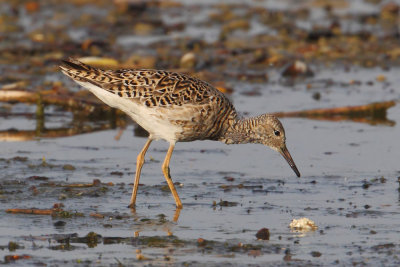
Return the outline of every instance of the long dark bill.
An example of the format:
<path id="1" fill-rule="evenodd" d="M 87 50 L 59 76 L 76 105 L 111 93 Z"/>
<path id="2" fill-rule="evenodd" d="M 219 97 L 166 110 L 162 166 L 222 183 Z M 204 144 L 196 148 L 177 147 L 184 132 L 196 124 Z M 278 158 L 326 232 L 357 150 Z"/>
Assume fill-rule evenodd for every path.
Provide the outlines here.
<path id="1" fill-rule="evenodd" d="M 287 146 L 283 146 L 279 151 L 281 154 L 286 160 L 295 173 L 296 173 L 297 177 L 299 177 L 301 176 L 300 173 L 297 168 L 289 152 L 286 147 Z"/>

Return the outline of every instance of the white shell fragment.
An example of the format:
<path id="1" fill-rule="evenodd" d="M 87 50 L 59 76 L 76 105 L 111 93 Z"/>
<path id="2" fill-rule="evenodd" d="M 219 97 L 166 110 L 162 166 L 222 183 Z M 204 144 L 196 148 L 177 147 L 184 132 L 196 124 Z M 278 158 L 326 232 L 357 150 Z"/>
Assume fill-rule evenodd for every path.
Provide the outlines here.
<path id="1" fill-rule="evenodd" d="M 293 230 L 302 232 L 313 231 L 319 228 L 316 226 L 315 222 L 307 218 L 303 217 L 304 218 L 297 219 L 293 219 L 289 226 Z"/>

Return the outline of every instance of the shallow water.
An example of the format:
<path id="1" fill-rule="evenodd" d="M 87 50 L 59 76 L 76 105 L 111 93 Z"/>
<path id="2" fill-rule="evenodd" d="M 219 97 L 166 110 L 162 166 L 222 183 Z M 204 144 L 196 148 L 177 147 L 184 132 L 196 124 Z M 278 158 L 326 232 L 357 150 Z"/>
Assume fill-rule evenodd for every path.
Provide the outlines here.
<path id="1" fill-rule="evenodd" d="M 0 154 L 3 218 L 0 222 L 0 244 L 6 245 L 11 240 L 23 248 L 17 250 L 18 254 L 28 254 L 33 258 L 19 262 L 28 265 L 39 262 L 60 264 L 64 261 L 71 263 L 86 263 L 102 265 L 121 263 L 127 265 L 140 263 L 157 265 L 190 262 L 196 265 L 227 263 L 237 265 L 248 264 L 277 265 L 332 264 L 336 263 L 347 265 L 355 263 L 371 265 L 382 263 L 393 265 L 398 263 L 398 234 L 400 214 L 399 204 L 398 163 L 400 144 L 395 141 L 400 134 L 398 124 L 392 126 L 363 124 L 346 121 L 333 122 L 291 118 L 282 120 L 286 128 L 288 147 L 302 175 L 297 179 L 280 155 L 260 145 L 225 145 L 219 142 L 205 141 L 178 144 L 171 160 L 171 172 L 174 182 L 179 182 L 178 191 L 184 206 L 177 221 L 174 223 L 175 207 L 171 194 L 160 186 L 165 184 L 160 167 L 168 145 L 164 141 L 154 142 L 148 152 L 142 175 L 135 214 L 126 207 L 129 200 L 136 156 L 145 142 L 144 138 L 133 136 L 133 125 L 127 128 L 119 141 L 114 140 L 118 130 L 110 130 L 65 138 L 3 143 Z M 261 96 L 255 98 L 235 93 L 232 98 L 239 111 L 256 114 L 261 111 L 294 110 L 318 105 L 328 107 L 348 104 L 347 96 L 351 93 L 352 103 L 362 103 L 367 99 L 387 100 L 398 97 L 398 92 L 392 92 L 393 97 L 388 97 L 381 83 L 371 87 L 362 85 L 358 88 L 362 93 L 356 94 L 339 85 L 329 89 L 319 103 L 314 103 L 307 90 L 300 84 L 296 90 L 287 87 L 274 94 L 274 90 L 282 84 L 260 86 Z M 86 243 L 71 243 L 73 248 L 55 250 L 57 235 L 74 234 L 84 238 L 89 232 L 94 232 L 104 237 L 132 238 L 116 244 L 105 244 L 101 241 L 95 248 L 88 248 Z M 63 202 L 67 211 L 83 213 L 85 217 L 59 218 L 36 215 L 5 214 L 7 208 L 50 208 L 56 202 Z M 58 186 L 51 186 L 44 183 L 89 183 L 94 179 L 100 179 L 102 183 L 112 182 L 114 186 L 104 186 L 107 190 L 93 193 L 84 188 L 69 192 Z M 308 217 L 316 222 L 319 230 L 303 234 L 290 231 L 288 226 L 291 220 L 300 217 Z M 373 71 L 360 69 L 346 74 L 338 70 L 323 70 L 321 77 L 330 71 L 335 74 L 333 80 L 339 83 L 351 78 L 367 82 Z M 171 235 L 185 244 L 164 241 L 161 245 L 148 245 L 140 238 L 153 237 L 167 238 Z M 255 233 L 263 227 L 268 228 L 271 234 L 269 241 L 256 241 Z M 396 122 L 400 114 L 400 107 L 389 109 L 388 118 Z M 260 246 L 261 250 L 234 249 L 239 243 Z M 397 69 L 385 73 L 390 83 L 395 85 Z M 215 242 L 209 249 L 198 245 L 197 238 Z M 46 181 L 36 181 L 27 178 L 35 175 L 47 177 Z M 106 215 L 102 220 L 88 215 L 95 212 Z M 72 164 L 76 169 L 72 171 L 62 170 L 65 164 Z M 219 206 L 220 200 L 233 202 L 233 206 Z M 67 223 L 59 228 L 53 225 L 59 220 Z M 6 249 L 2 249 L 0 257 L 11 253 Z M 145 259 L 137 260 L 137 248 Z M 36 186 L 38 193 L 32 194 L 32 186 Z M 43 157 L 50 166 L 42 166 Z M 159 214 L 165 214 L 165 220 L 160 220 Z M 59 200 L 62 194 L 67 194 L 65 199 Z M 25 161 L 14 157 L 27 157 Z M 140 236 L 135 239 L 135 232 Z"/>

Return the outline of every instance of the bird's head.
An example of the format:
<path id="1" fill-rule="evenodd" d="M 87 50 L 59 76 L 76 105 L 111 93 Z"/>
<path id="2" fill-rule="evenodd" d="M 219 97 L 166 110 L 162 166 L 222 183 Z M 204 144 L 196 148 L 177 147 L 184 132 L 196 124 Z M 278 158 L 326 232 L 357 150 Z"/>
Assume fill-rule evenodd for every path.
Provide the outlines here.
<path id="1" fill-rule="evenodd" d="M 260 143 L 265 145 L 280 153 L 285 159 L 298 177 L 300 177 L 300 173 L 297 168 L 286 146 L 286 140 L 285 131 L 282 124 L 276 117 L 272 115 L 265 114 L 255 118 L 254 125 L 252 130 L 254 139 L 256 143 Z"/>

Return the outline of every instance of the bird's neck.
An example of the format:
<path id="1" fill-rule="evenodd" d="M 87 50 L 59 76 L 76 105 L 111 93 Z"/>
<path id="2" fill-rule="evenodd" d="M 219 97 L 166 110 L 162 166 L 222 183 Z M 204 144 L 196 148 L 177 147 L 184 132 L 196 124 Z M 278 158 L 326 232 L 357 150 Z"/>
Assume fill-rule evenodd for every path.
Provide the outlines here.
<path id="1" fill-rule="evenodd" d="M 232 122 L 230 126 L 226 131 L 222 138 L 219 140 L 227 144 L 235 144 L 252 143 L 256 140 L 254 140 L 254 135 L 252 131 L 252 129 L 256 126 L 257 122 L 257 117 L 243 118 L 236 117 Z"/>

